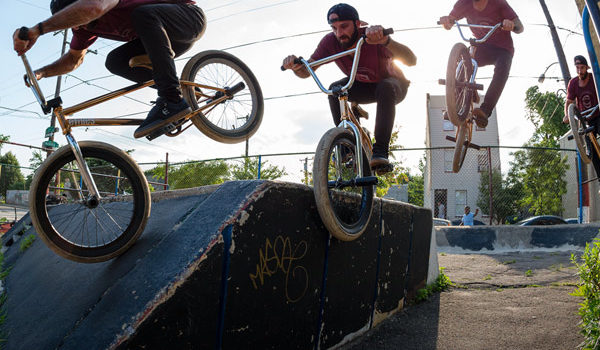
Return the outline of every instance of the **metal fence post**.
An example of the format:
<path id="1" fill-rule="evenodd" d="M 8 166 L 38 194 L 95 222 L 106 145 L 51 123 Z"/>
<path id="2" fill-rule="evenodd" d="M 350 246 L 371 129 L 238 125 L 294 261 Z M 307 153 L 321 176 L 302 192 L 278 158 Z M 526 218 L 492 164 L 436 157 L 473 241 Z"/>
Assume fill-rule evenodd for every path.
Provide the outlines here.
<path id="1" fill-rule="evenodd" d="M 257 177 L 257 179 L 260 179 L 261 177 L 261 165 L 262 157 L 260 154 L 258 157 Z"/>
<path id="2" fill-rule="evenodd" d="M 582 174 L 582 170 L 581 157 L 579 152 L 577 149 L 576 153 L 577 155 L 578 177 L 578 189 L 579 197 L 578 195 L 579 211 L 579 223 L 583 223 L 583 195 Z"/>
<path id="3" fill-rule="evenodd" d="M 168 152 L 166 153 L 165 170 L 164 186 L 164 190 L 167 190 L 168 188 L 168 177 L 169 167 Z"/>
<path id="4" fill-rule="evenodd" d="M 492 225 L 493 223 L 493 186 L 492 179 L 493 179 L 492 175 L 491 148 L 487 146 L 488 164 L 488 169 L 489 177 L 488 175 L 489 187 L 489 209 L 490 223 L 488 224 Z"/>

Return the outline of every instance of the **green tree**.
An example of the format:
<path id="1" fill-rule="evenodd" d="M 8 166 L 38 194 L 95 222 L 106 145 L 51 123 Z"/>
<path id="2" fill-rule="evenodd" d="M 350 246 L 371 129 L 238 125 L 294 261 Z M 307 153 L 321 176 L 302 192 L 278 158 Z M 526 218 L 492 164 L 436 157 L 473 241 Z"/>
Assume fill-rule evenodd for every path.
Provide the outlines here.
<path id="1" fill-rule="evenodd" d="M 228 175 L 228 166 L 223 160 L 215 160 L 211 161 L 194 162 L 176 165 L 169 167 L 168 181 L 170 189 L 176 189 L 197 187 L 214 184 L 219 184 L 225 181 Z M 165 179 L 165 166 L 158 166 L 145 172 L 145 173 L 159 179 Z"/>
<path id="2" fill-rule="evenodd" d="M 242 161 L 230 167 L 230 180 L 249 180 L 258 178 L 259 161 L 258 157 L 244 157 Z M 284 168 L 280 169 L 277 166 L 267 165 L 268 161 L 262 161 L 260 168 L 260 178 L 263 179 L 271 179 L 269 180 L 277 179 L 287 174 Z"/>
<path id="3" fill-rule="evenodd" d="M 21 172 L 19 163 L 16 157 L 11 151 L 0 156 L 1 171 L 0 174 L 0 195 L 6 197 L 6 191 L 9 189 L 24 189 L 24 185 L 25 183 L 23 174 Z"/>
<path id="4" fill-rule="evenodd" d="M 525 100 L 527 112 L 527 118 L 532 122 L 536 129 L 531 140 L 533 142 L 544 142 L 550 147 L 558 147 L 558 139 L 568 131 L 569 125 L 562 123 L 564 112 L 564 99 L 552 92 L 541 93 L 538 86 L 532 86 L 526 92 Z M 550 144 L 545 142 L 550 141 Z"/>
<path id="5" fill-rule="evenodd" d="M 513 217 L 520 207 L 519 202 L 521 191 L 513 186 L 511 181 L 502 178 L 502 175 L 499 170 L 492 170 L 492 187 L 493 223 L 500 224 L 506 223 L 506 218 Z M 479 188 L 479 196 L 477 200 L 477 206 L 485 213 L 490 214 L 489 199 L 489 171 L 482 171 Z"/>

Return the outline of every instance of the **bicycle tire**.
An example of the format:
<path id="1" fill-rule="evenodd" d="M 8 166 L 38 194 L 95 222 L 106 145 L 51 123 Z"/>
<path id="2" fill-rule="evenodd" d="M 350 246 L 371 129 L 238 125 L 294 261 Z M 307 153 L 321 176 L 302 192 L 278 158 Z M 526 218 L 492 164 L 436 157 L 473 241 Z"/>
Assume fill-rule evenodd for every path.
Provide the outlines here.
<path id="1" fill-rule="evenodd" d="M 29 198 L 31 219 L 39 237 L 57 254 L 69 260 L 85 263 L 92 263 L 106 261 L 123 253 L 134 244 L 143 231 L 150 214 L 151 202 L 150 193 L 145 176 L 132 158 L 125 152 L 111 145 L 102 142 L 84 141 L 79 143 L 82 154 L 103 197 L 95 208 L 85 205 L 86 190 L 79 173 L 74 153 L 68 145 L 60 148 L 49 156 L 35 173 L 30 190 Z"/>
<path id="2" fill-rule="evenodd" d="M 200 131 L 213 140 L 224 143 L 238 143 L 246 140 L 257 131 L 262 121 L 264 106 L 262 91 L 256 78 L 249 68 L 240 60 L 231 54 L 216 50 L 211 50 L 197 53 L 186 64 L 182 73 L 182 80 L 219 88 L 232 87 L 241 82 L 245 85 L 243 89 L 237 92 L 229 99 L 204 112 L 199 114 L 191 119 L 193 123 Z M 183 84 L 182 88 L 184 97 L 193 110 L 197 110 L 204 100 L 198 101 L 195 87 Z M 206 89 L 203 93 L 208 94 L 213 92 Z"/>
<path id="3" fill-rule="evenodd" d="M 469 144 L 468 135 L 467 125 L 464 123 L 458 126 L 458 130 L 457 133 L 454 153 L 453 160 L 453 172 L 458 173 L 462 167 L 465 159 Z"/>
<path id="4" fill-rule="evenodd" d="M 374 186 L 352 187 L 343 191 L 332 189 L 328 186 L 328 181 L 338 179 L 335 173 L 338 169 L 344 180 L 356 178 L 355 143 L 354 135 L 350 131 L 339 128 L 334 128 L 326 132 L 318 144 L 313 165 L 314 193 L 318 212 L 324 225 L 333 236 L 342 241 L 351 241 L 359 237 L 365 230 L 370 220 L 373 207 Z M 363 176 L 371 176 L 371 171 L 367 157 L 363 149 L 361 153 L 362 159 Z M 336 169 L 335 153 L 336 147 L 339 155 L 343 153 L 343 168 Z M 346 151 L 339 151 L 344 147 Z"/>
<path id="5" fill-rule="evenodd" d="M 466 46 L 462 43 L 456 43 L 453 47 L 450 54 L 447 67 L 446 78 L 446 105 L 449 118 L 452 123 L 457 126 L 462 123 L 466 119 L 470 112 L 472 104 L 473 90 L 467 87 L 457 87 L 457 82 L 464 83 L 468 83 L 473 72 L 473 68 L 470 55 Z"/>
<path id="6" fill-rule="evenodd" d="M 581 127 L 581 123 L 576 117 L 577 112 L 575 104 L 570 104 L 568 107 L 568 112 L 569 124 L 571 128 L 572 134 L 574 139 L 582 161 L 586 164 L 588 164 L 592 161 L 588 155 L 588 150 L 587 144 L 585 139 L 585 135 L 578 134 Z M 589 151 L 594 152 L 594 150 L 589 150 Z"/>

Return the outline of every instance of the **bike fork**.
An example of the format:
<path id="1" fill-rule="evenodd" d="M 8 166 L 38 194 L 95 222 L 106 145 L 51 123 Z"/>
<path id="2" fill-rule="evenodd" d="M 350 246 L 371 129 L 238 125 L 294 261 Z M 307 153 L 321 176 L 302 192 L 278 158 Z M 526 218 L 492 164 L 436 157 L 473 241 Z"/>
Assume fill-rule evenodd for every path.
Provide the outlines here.
<path id="1" fill-rule="evenodd" d="M 80 148 L 78 144 L 70 132 L 65 135 L 68 143 L 75 156 L 76 161 L 78 165 L 83 181 L 87 187 L 89 194 L 88 198 L 95 198 L 96 200 L 100 200 L 100 194 L 94 181 L 92 177 L 88 166 L 84 159 Z"/>

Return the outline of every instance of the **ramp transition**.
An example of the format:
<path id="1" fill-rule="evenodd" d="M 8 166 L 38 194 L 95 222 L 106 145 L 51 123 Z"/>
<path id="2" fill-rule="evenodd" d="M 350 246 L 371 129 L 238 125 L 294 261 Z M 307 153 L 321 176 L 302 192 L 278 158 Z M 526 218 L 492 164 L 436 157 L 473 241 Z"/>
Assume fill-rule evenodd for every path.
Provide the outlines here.
<path id="1" fill-rule="evenodd" d="M 431 238 L 431 211 L 403 203 L 377 199 L 370 226 L 360 238 L 352 242 L 341 242 L 329 237 L 318 216 L 311 187 L 302 185 L 265 181 L 240 181 L 188 191 L 159 194 L 153 197 L 151 217 L 144 233 L 136 244 L 122 256 L 107 262 L 89 265 L 72 262 L 55 255 L 38 238 L 27 251 L 19 252 L 18 241 L 5 251 L 5 266 L 12 268 L 4 285 L 8 297 L 4 304 L 6 319 L 2 329 L 6 338 L 5 349 L 270 349 L 326 349 L 341 344 L 366 331 L 404 306 L 426 282 Z M 3 241 L 7 245 L 15 240 L 10 236 Z M 35 232 L 30 227 L 23 236 Z"/>

